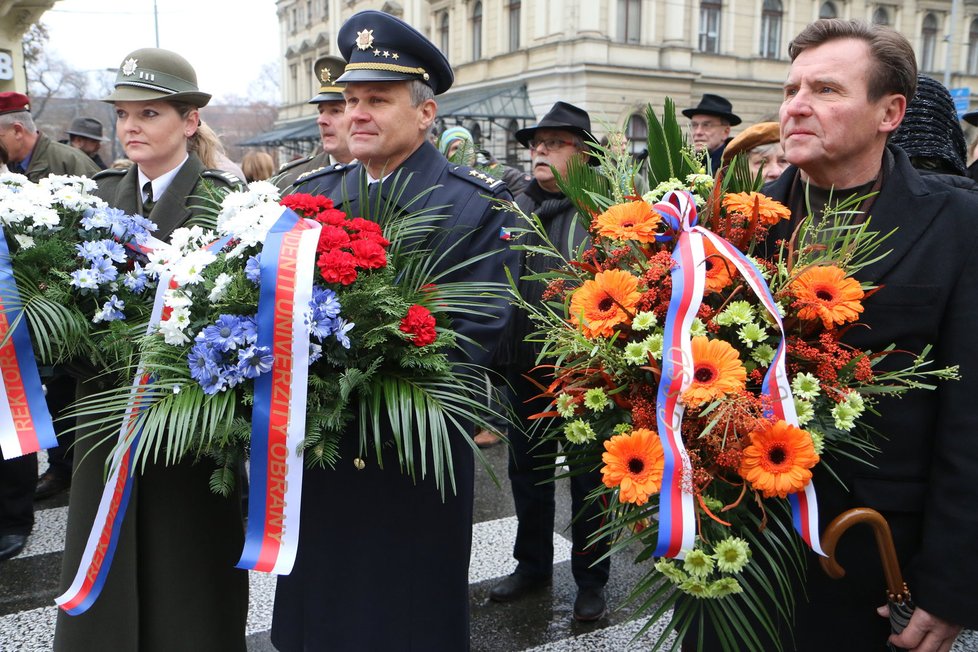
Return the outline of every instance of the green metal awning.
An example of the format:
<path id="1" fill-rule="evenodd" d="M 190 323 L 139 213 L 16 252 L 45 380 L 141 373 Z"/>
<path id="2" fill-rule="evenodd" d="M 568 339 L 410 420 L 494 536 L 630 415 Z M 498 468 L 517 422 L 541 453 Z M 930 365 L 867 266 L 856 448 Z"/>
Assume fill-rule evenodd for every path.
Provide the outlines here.
<path id="1" fill-rule="evenodd" d="M 238 144 L 242 146 L 278 146 L 303 141 L 319 141 L 319 132 L 315 117 L 306 117 L 285 123 L 274 129 Z"/>
<path id="2" fill-rule="evenodd" d="M 437 98 L 439 118 L 448 118 L 487 119 L 492 121 L 513 119 L 535 121 L 535 116 L 529 100 L 525 83 L 519 82 L 510 84 L 449 92 Z"/>

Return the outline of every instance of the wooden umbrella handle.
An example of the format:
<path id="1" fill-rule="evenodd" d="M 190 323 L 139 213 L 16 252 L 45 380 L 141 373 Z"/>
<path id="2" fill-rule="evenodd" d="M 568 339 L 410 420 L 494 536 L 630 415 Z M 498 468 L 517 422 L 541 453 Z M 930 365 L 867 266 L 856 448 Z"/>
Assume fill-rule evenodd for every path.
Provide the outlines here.
<path id="1" fill-rule="evenodd" d="M 903 579 L 892 536 L 888 523 L 880 513 L 870 508 L 861 507 L 848 510 L 839 515 L 826 527 L 821 540 L 822 547 L 827 556 L 818 558 L 823 569 L 831 578 L 840 579 L 845 575 L 845 570 L 836 560 L 834 556 L 838 540 L 844 532 L 857 523 L 867 523 L 873 529 L 882 564 L 888 591 L 892 600 L 902 602 L 910 595 Z"/>

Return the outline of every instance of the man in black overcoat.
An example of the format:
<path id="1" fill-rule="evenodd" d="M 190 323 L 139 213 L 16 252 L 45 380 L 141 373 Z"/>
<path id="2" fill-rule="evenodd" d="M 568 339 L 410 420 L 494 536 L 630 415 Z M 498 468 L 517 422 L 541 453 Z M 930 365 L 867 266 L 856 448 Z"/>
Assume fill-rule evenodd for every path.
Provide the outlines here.
<path id="1" fill-rule="evenodd" d="M 442 497 L 430 474 L 415 483 L 399 469 L 394 447 L 387 448 L 383 470 L 371 455 L 357 465 L 359 433 L 352 427 L 339 444 L 341 457 L 335 469 L 308 468 L 304 474 L 298 554 L 292 574 L 278 578 L 271 639 L 280 651 L 451 652 L 469 650 L 468 569 L 472 534 L 473 454 L 466 430 L 459 430 L 451 444 L 456 486 Z M 379 190 L 387 196 L 393 181 L 407 185 L 400 197 L 405 201 L 435 187 L 407 210 L 438 207 L 442 235 L 431 254 L 441 271 L 480 253 L 497 252 L 450 274 L 446 280 L 506 283 L 505 271 L 515 258 L 500 235 L 513 221 L 511 213 L 496 209 L 491 198 L 512 199 L 504 184 L 472 169 L 450 163 L 425 139 L 438 110 L 433 96 L 449 89 L 454 77 L 445 56 L 421 34 L 398 19 L 379 11 L 363 11 L 351 17 L 338 32 L 339 49 L 349 64 L 338 82 L 343 84 L 351 130 L 348 144 L 358 163 L 309 175 L 295 186 L 296 191 L 327 195 L 352 215 L 361 215 L 360 183 L 386 180 Z M 466 361 L 488 365 L 509 315 L 504 297 L 499 298 L 486 316 L 457 313 L 453 317 L 454 330 L 482 345 L 465 345 Z M 446 250 L 463 235 L 465 245 Z"/>
<path id="2" fill-rule="evenodd" d="M 902 353 L 880 362 L 903 368 L 930 343 L 936 367 L 959 365 L 961 380 L 940 383 L 935 391 L 912 390 L 901 399 L 881 399 L 871 424 L 879 431 L 878 451 L 869 465 L 842 458 L 825 459 L 846 486 L 823 471 L 814 475 L 821 527 L 849 507 L 871 507 L 882 513 L 892 528 L 899 559 L 917 608 L 904 634 L 890 639 L 898 647 L 918 651 L 947 651 L 962 628 L 978 628 L 978 563 L 974 558 L 978 533 L 978 416 L 973 404 L 978 385 L 978 273 L 978 193 L 949 185 L 938 175 L 920 176 L 901 149 L 886 144 L 890 134 L 899 126 L 916 86 L 915 53 L 905 38 L 892 30 L 855 21 L 823 20 L 808 25 L 790 45 L 791 64 L 780 114 L 782 141 L 790 168 L 764 190 L 793 209 L 794 221 L 771 234 L 773 238 L 787 238 L 804 209 L 806 184 L 817 216 L 833 190 L 833 200 L 879 192 L 861 204 L 872 231 L 893 232 L 880 249 L 890 253 L 855 273 L 857 279 L 882 287 L 865 301 L 860 325 L 848 331 L 843 342 L 878 352 L 891 343 Z M 884 651 L 890 624 L 876 612 L 886 601 L 879 555 L 868 528 L 854 528 L 840 541 L 837 558 L 848 573 L 842 580 L 830 580 L 810 552 L 805 587 L 798 587 L 796 623 L 785 626 L 786 649 Z"/>

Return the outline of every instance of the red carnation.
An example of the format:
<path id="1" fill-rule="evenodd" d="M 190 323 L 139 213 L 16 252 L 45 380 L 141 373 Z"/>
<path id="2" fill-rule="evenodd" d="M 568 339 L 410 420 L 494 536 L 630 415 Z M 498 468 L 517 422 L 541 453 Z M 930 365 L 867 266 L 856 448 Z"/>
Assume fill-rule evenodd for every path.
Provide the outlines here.
<path id="1" fill-rule="evenodd" d="M 356 259 L 357 266 L 364 269 L 376 269 L 384 267 L 387 263 L 386 254 L 384 248 L 375 242 L 361 239 L 353 242 L 351 246 L 352 253 Z"/>
<path id="2" fill-rule="evenodd" d="M 356 259 L 351 253 L 341 250 L 335 249 L 322 254 L 317 261 L 323 279 L 331 283 L 340 283 L 345 286 L 353 283 L 357 277 Z"/>
<path id="3" fill-rule="evenodd" d="M 380 235 L 382 232 L 379 224 L 365 219 L 361 217 L 355 217 L 350 220 L 349 226 L 352 228 L 365 233 L 370 233 Z"/>
<path id="4" fill-rule="evenodd" d="M 413 342 L 415 346 L 421 347 L 434 342 L 437 336 L 435 329 L 436 320 L 428 309 L 416 303 L 409 308 L 407 314 L 402 320 L 399 327 L 402 332 L 413 335 Z"/>
<path id="5" fill-rule="evenodd" d="M 317 251 L 321 253 L 327 252 L 333 249 L 338 249 L 348 247 L 350 243 L 350 238 L 345 229 L 335 226 L 324 225 L 321 230 L 319 241 L 317 247 Z"/>
<path id="6" fill-rule="evenodd" d="M 304 193 L 297 193 L 283 197 L 279 203 L 291 209 L 304 217 L 316 217 L 320 212 L 334 209 L 334 204 L 328 197 L 316 196 Z"/>
<path id="7" fill-rule="evenodd" d="M 346 221 L 346 215 L 342 211 L 331 208 L 322 212 L 316 216 L 316 220 L 325 225 L 339 226 L 343 226 Z"/>

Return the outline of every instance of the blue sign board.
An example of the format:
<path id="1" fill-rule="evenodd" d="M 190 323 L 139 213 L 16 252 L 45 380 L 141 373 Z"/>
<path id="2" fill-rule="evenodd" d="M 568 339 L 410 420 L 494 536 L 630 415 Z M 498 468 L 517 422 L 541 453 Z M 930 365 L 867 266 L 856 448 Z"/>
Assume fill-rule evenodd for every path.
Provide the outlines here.
<path id="1" fill-rule="evenodd" d="M 953 100 L 956 111 L 959 119 L 961 119 L 963 115 L 969 111 L 970 97 L 970 87 L 959 87 L 957 88 L 950 88 L 949 92 Z"/>

